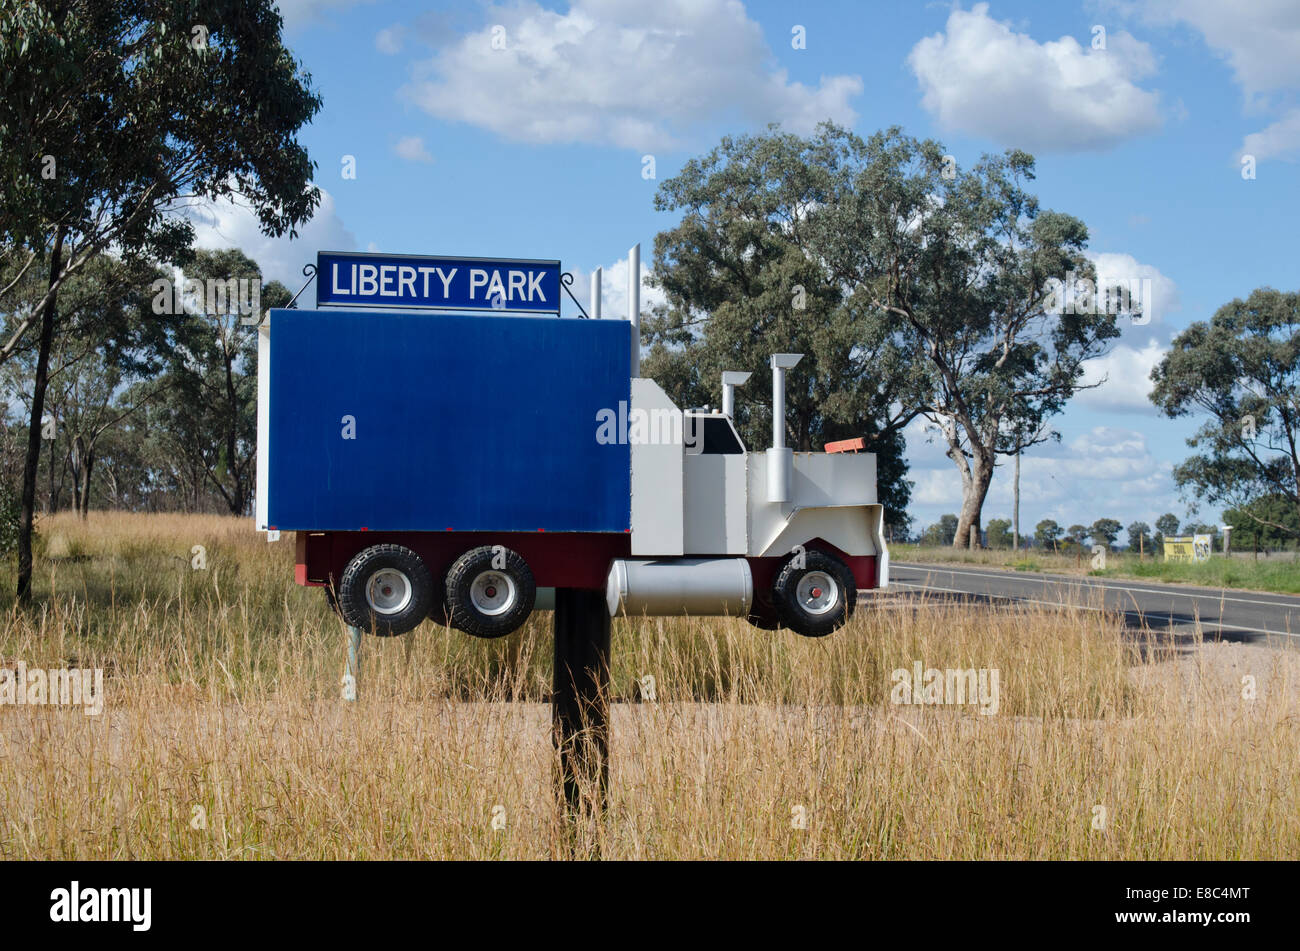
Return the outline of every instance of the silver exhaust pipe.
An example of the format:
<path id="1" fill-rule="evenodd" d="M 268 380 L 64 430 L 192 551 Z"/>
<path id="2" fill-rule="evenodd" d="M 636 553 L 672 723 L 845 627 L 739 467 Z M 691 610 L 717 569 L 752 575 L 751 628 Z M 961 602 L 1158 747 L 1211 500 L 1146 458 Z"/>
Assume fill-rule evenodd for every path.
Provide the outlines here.
<path id="1" fill-rule="evenodd" d="M 792 499 L 791 486 L 793 470 L 793 452 L 785 446 L 785 371 L 796 366 L 802 358 L 802 354 L 777 353 L 771 356 L 771 366 L 773 374 L 773 412 L 772 421 L 773 431 L 772 446 L 767 455 L 767 494 L 769 502 L 788 502 Z"/>

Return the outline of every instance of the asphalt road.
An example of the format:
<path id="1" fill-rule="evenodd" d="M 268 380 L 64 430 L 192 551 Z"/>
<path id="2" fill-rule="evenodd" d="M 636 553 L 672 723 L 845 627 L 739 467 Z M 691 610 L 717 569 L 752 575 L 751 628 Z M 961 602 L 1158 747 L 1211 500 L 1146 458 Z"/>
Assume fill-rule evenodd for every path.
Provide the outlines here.
<path id="1" fill-rule="evenodd" d="M 960 600 L 985 603 L 1072 604 L 1091 610 L 1109 610 L 1123 613 L 1129 628 L 1188 632 L 1199 618 L 1205 638 L 1300 648 L 1300 597 L 1224 589 L 1215 589 L 1123 579 L 1108 579 L 1005 571 L 968 566 L 890 562 L 890 589 L 906 592 L 924 592 Z"/>

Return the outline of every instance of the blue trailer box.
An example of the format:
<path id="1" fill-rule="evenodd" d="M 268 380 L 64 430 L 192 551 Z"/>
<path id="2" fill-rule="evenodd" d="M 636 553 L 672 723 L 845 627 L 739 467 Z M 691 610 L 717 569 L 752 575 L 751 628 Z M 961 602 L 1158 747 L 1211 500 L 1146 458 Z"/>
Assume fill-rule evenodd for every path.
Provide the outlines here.
<path id="1" fill-rule="evenodd" d="M 268 313 L 269 365 L 266 405 L 259 406 L 260 446 L 266 457 L 266 525 L 283 531 L 410 531 L 627 532 L 630 528 L 630 447 L 597 442 L 598 413 L 630 400 L 631 323 L 617 320 L 276 309 Z"/>

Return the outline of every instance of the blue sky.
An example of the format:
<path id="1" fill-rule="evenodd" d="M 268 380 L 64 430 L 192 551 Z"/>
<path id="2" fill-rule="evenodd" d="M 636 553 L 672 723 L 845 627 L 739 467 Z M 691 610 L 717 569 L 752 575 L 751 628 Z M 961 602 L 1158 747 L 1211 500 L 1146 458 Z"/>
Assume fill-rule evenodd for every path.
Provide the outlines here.
<path id="1" fill-rule="evenodd" d="M 624 311 L 627 248 L 640 241 L 647 269 L 655 233 L 674 222 L 651 207 L 656 185 L 727 134 L 755 131 L 774 121 L 800 132 L 829 117 L 865 134 L 896 123 L 915 136 L 938 138 L 963 166 L 989 151 L 1023 147 L 1038 158 L 1036 191 L 1043 205 L 1084 219 L 1101 273 L 1151 281 L 1150 323 L 1125 328 L 1113 351 L 1089 370 L 1101 386 L 1079 396 L 1055 423 L 1062 442 L 1029 451 L 1022 474 L 1022 528 L 1048 516 L 1065 525 L 1108 517 L 1129 521 L 1189 512 L 1169 476 L 1195 423 L 1160 418 L 1146 400 L 1149 371 L 1178 330 L 1260 285 L 1300 290 L 1294 234 L 1300 203 L 1300 3 L 1275 0 L 1226 4 L 1207 0 L 963 4 L 683 0 L 649 3 L 608 0 L 504 5 L 282 0 L 287 40 L 324 99 L 324 108 L 304 134 L 326 201 L 296 242 L 265 240 L 240 208 L 214 207 L 199 235 L 205 246 L 240 246 L 296 291 L 302 266 L 320 249 L 561 259 L 583 288 L 592 268 L 606 268 L 606 311 Z M 919 423 L 908 433 L 915 518 L 921 527 L 961 506 L 957 473 Z M 1010 465 L 996 476 L 983 516 L 1010 515 Z M 642 177 L 646 155 L 654 156 L 655 179 Z M 1243 177 L 1243 154 L 1254 159 L 1254 178 Z M 355 179 L 342 175 L 347 155 L 355 159 Z"/>

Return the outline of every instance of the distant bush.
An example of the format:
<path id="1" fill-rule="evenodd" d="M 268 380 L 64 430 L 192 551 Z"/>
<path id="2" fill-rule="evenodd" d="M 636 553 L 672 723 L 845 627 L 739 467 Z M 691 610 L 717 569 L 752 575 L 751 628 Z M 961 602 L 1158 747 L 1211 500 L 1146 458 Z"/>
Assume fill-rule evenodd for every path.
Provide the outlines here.
<path id="1" fill-rule="evenodd" d="M 6 556 L 17 550 L 19 531 L 18 532 L 21 510 L 21 494 L 6 480 L 0 480 L 0 556 Z"/>

